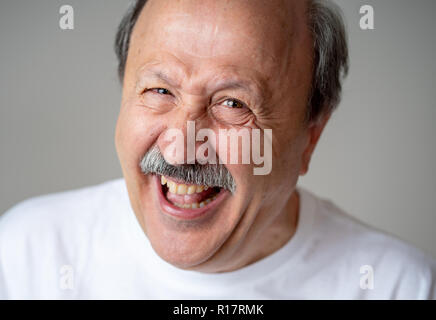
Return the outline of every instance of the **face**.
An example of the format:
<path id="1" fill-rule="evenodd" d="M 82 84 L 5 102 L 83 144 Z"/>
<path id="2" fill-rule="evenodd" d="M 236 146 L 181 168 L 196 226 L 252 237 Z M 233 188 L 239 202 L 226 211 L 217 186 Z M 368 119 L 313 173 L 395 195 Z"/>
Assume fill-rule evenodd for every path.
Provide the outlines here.
<path id="1" fill-rule="evenodd" d="M 295 186 L 299 175 L 306 172 L 311 155 L 326 120 L 309 124 L 304 121 L 312 71 L 312 38 L 306 26 L 306 1 L 242 1 L 190 0 L 184 1 L 150 0 L 141 13 L 132 33 L 123 86 L 122 104 L 116 130 L 116 146 L 133 209 L 140 224 L 155 250 L 163 259 L 181 268 L 209 271 L 226 271 L 244 263 L 243 259 L 260 254 L 268 242 L 265 236 L 290 209 L 295 203 Z M 188 120 L 195 124 L 195 130 L 207 128 L 218 134 L 220 129 L 272 130 L 272 171 L 266 175 L 253 175 L 253 164 L 224 164 L 236 185 L 234 192 L 212 185 L 205 188 L 168 175 L 144 174 L 139 165 L 145 154 L 155 147 L 163 153 L 170 143 L 164 136 L 168 129 L 178 129 L 186 135 Z M 165 163 L 178 167 L 180 155 L 164 154 Z M 216 153 L 224 151 L 217 147 Z"/>

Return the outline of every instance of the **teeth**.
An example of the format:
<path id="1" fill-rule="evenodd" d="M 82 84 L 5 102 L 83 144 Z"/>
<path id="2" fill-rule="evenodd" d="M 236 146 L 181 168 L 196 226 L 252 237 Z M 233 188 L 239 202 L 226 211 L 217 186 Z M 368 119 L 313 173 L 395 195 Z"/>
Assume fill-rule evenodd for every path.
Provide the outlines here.
<path id="1" fill-rule="evenodd" d="M 183 184 L 179 185 L 177 187 L 177 194 L 179 194 L 183 195 L 187 193 L 187 186 Z"/>
<path id="2" fill-rule="evenodd" d="M 186 194 L 190 195 L 195 193 L 199 193 L 209 189 L 209 187 L 201 185 L 194 185 L 178 184 L 175 182 L 166 178 L 163 176 L 161 176 L 161 184 L 164 185 L 166 184 L 168 187 L 170 192 L 174 194 L 184 195 Z"/>
<path id="3" fill-rule="evenodd" d="M 196 186 L 195 185 L 191 185 L 188 187 L 187 194 L 191 195 L 189 194 L 194 194 L 196 190 Z"/>
<path id="4" fill-rule="evenodd" d="M 186 204 L 172 203 L 176 206 L 180 208 L 189 209 L 194 209 L 201 208 L 208 204 L 209 203 L 214 199 L 212 198 L 210 199 L 208 199 L 199 203 Z"/>
<path id="5" fill-rule="evenodd" d="M 176 183 L 172 181 L 168 181 L 167 183 L 168 189 L 169 187 L 169 192 L 174 193 L 172 194 L 176 194 L 177 189 L 177 185 Z"/>
<path id="6" fill-rule="evenodd" d="M 201 208 L 208 204 L 217 198 L 217 195 L 214 196 L 206 200 L 199 203 L 185 204 L 173 203 L 175 206 L 186 209 L 194 209 Z"/>
<path id="7" fill-rule="evenodd" d="M 161 176 L 161 184 L 164 185 L 167 183 L 167 179 L 163 176 Z"/>

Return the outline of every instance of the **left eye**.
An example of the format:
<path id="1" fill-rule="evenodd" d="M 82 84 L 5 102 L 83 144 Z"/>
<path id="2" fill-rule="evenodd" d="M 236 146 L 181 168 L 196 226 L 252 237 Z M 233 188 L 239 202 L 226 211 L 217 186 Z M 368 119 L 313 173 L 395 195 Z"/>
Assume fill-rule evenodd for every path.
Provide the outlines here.
<path id="1" fill-rule="evenodd" d="M 228 99 L 226 100 L 222 103 L 230 108 L 243 108 L 245 104 L 237 100 L 233 99 Z"/>

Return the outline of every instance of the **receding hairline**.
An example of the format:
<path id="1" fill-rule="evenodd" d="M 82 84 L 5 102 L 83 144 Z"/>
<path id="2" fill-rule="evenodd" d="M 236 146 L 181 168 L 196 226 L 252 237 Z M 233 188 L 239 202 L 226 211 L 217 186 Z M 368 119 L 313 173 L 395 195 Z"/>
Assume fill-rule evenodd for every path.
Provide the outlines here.
<path id="1" fill-rule="evenodd" d="M 273 19 L 267 17 L 268 24 L 275 22 L 281 28 L 279 33 L 286 32 L 290 37 L 287 39 L 291 40 L 294 33 L 299 30 L 304 30 L 310 33 L 309 23 L 309 4 L 314 0 L 302 0 L 294 1 L 286 0 L 239 0 L 239 2 L 246 3 L 248 8 L 256 7 L 257 12 L 253 15 L 265 18 L 258 14 L 260 12 L 264 13 L 267 11 L 261 8 L 264 7 L 271 7 L 272 2 L 274 1 L 275 6 L 275 10 L 270 10 L 268 11 L 274 15 Z M 131 36 L 138 34 L 138 25 L 139 20 L 144 21 L 149 21 L 143 17 L 145 16 L 150 7 L 157 4 L 157 0 L 141 0 L 144 4 L 141 8 L 131 32 Z M 192 14 L 190 12 L 182 13 L 175 11 L 173 15 L 188 16 Z M 213 0 L 206 0 L 215 4 L 220 3 L 229 3 L 229 2 Z M 165 10 L 165 7 L 160 10 L 166 13 L 172 8 L 177 6 L 171 6 L 169 10 Z M 205 3 L 205 0 L 200 0 L 200 3 Z M 283 4 L 285 4 L 286 10 L 283 10 Z M 177 3 L 186 3 L 190 0 L 186 1 Z M 199 0 L 191 0 L 190 2 L 195 2 Z M 196 9 L 196 7 L 192 5 L 192 9 Z M 171 3 L 172 0 L 166 2 Z"/>
<path id="2" fill-rule="evenodd" d="M 256 3 L 264 4 L 266 3 L 270 6 L 272 1 L 276 4 L 276 14 L 280 14 L 281 18 L 281 24 L 287 26 L 286 30 L 287 34 L 286 40 L 291 42 L 296 31 L 303 29 L 311 36 L 310 21 L 310 6 L 315 0 L 303 0 L 293 1 L 287 0 L 269 0 L 265 2 L 264 0 L 239 0 L 252 6 Z M 133 37 L 137 37 L 139 31 L 138 28 L 138 22 L 146 13 L 147 8 L 157 3 L 157 0 L 136 0 L 136 8 L 138 11 L 132 25 L 127 39 L 129 43 L 124 45 L 128 47 L 131 43 Z M 126 61 L 119 68 L 119 76 L 121 80 L 124 76 L 125 67 Z M 300 16 L 304 16 L 304 23 L 299 24 L 295 23 L 300 19 Z M 279 9 L 283 7 L 279 4 L 284 4 L 287 9 L 285 10 Z M 218 3 L 218 0 L 213 0 L 212 3 Z M 300 11 L 303 15 L 296 13 Z M 124 57 L 127 61 L 128 56 Z M 301 26 L 305 26 L 302 29 Z"/>

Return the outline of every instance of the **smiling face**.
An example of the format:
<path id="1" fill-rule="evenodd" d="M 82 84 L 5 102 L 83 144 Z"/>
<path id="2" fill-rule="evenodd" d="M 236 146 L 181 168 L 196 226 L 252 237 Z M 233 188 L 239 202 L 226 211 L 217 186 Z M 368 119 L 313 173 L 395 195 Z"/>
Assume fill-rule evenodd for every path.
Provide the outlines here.
<path id="1" fill-rule="evenodd" d="M 313 150 L 327 118 L 315 124 L 304 123 L 312 71 L 312 38 L 307 26 L 306 1 L 241 1 L 191 0 L 183 1 L 149 0 L 139 17 L 132 34 L 124 79 L 122 104 L 116 130 L 116 145 L 132 206 L 139 222 L 155 250 L 162 258 L 179 267 L 210 272 L 233 270 L 256 260 L 270 253 L 285 243 L 295 230 L 299 196 L 294 191 L 299 174 L 305 173 Z M 165 138 L 166 129 L 179 129 L 186 133 L 188 121 L 194 121 L 196 130 L 209 128 L 218 134 L 218 129 L 272 129 L 272 171 L 267 175 L 253 175 L 253 164 L 226 164 L 225 168 L 237 186 L 234 193 L 214 185 L 203 186 L 168 175 L 144 174 L 139 166 L 146 153 L 152 150 L 164 152 L 169 143 Z M 178 166 L 178 157 L 164 154 L 165 163 Z"/>

